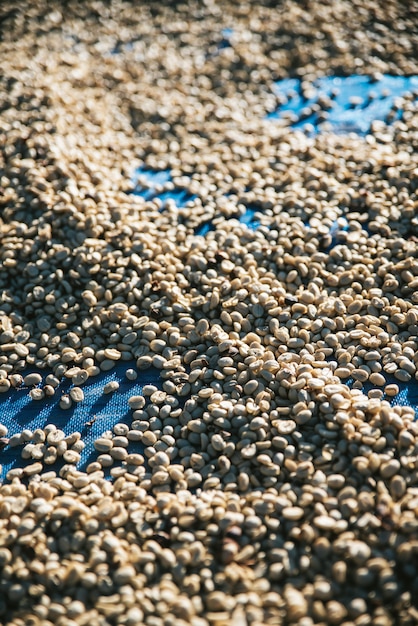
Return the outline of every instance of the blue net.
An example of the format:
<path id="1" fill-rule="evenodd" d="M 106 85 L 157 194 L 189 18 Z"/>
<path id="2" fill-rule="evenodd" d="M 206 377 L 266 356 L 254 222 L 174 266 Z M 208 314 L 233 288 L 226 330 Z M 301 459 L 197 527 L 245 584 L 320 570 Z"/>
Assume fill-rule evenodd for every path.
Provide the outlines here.
<path id="1" fill-rule="evenodd" d="M 1 421 L 8 429 L 8 438 L 26 429 L 32 431 L 38 428 L 43 428 L 48 424 L 53 424 L 67 435 L 79 431 L 86 446 L 81 454 L 80 469 L 84 469 L 94 457 L 93 443 L 100 435 L 114 427 L 118 423 L 130 424 L 132 420 L 132 411 L 127 403 L 130 396 L 142 394 L 143 387 L 148 383 L 161 388 L 161 381 L 158 370 L 151 368 L 138 374 L 138 378 L 134 381 L 127 380 L 125 371 L 136 363 L 125 362 L 117 364 L 111 372 L 104 372 L 83 384 L 84 400 L 79 403 L 73 403 L 69 409 L 62 409 L 59 404 L 62 394 L 68 393 L 73 385 L 70 380 L 64 379 L 53 396 L 39 401 L 31 399 L 28 388 L 23 387 L 4 393 L 1 399 Z M 7 446 L 2 453 L 3 476 L 14 467 L 19 467 L 25 465 L 20 455 L 22 446 L 13 447 Z M 104 386 L 111 381 L 119 382 L 119 387 L 116 392 L 104 394 Z M 142 452 L 143 448 L 138 444 L 131 442 L 129 452 Z M 38 372 L 45 377 L 46 372 Z M 46 383 L 43 379 L 39 387 Z"/>
<path id="2" fill-rule="evenodd" d="M 401 112 L 397 105 L 397 99 L 409 92 L 416 98 L 418 94 L 418 77 L 412 77 L 383 75 L 380 79 L 373 79 L 367 76 L 354 75 L 346 77 L 327 77 L 318 79 L 307 93 L 302 91 L 302 81 L 298 79 L 287 79 L 277 82 L 275 87 L 281 103 L 277 110 L 270 114 L 270 118 L 287 118 L 294 128 L 306 128 L 312 133 L 320 132 L 324 125 L 334 132 L 344 133 L 351 132 L 363 135 L 369 132 L 374 121 L 393 122 L 401 118 Z"/>

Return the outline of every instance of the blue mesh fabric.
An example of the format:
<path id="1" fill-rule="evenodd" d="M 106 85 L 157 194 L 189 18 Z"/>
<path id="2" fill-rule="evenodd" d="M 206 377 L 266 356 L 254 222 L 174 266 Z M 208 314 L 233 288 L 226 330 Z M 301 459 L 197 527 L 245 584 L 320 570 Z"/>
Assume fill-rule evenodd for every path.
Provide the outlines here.
<path id="1" fill-rule="evenodd" d="M 382 397 L 389 401 L 392 406 L 398 405 L 401 406 L 408 406 L 413 408 L 417 418 L 418 416 L 418 381 L 414 379 L 407 383 L 405 382 L 401 382 L 391 375 L 385 375 L 385 377 L 387 384 L 395 384 L 399 387 L 399 392 L 396 396 L 390 397 Z M 363 386 L 363 392 L 366 393 L 372 389 L 377 389 L 371 384 L 366 382 Z M 354 381 L 351 379 L 344 381 L 350 388 L 352 386 Z"/>
<path id="2" fill-rule="evenodd" d="M 384 121 L 395 103 L 397 97 L 401 96 L 407 92 L 418 92 L 418 77 L 414 76 L 409 77 L 384 75 L 378 80 L 373 80 L 366 76 L 355 75 L 347 77 L 326 77 L 319 79 L 315 82 L 315 94 L 308 98 L 304 98 L 301 92 L 301 81 L 297 79 L 286 79 L 276 83 L 276 89 L 278 94 L 285 97 L 285 102 L 269 117 L 276 118 L 285 116 L 290 117 L 293 127 L 300 128 L 309 125 L 311 132 L 318 132 L 320 128 L 320 120 L 316 112 L 309 113 L 309 108 L 322 96 L 332 96 L 333 105 L 327 112 L 327 121 L 333 132 L 354 132 L 360 134 L 366 134 L 370 129 L 372 122 L 376 120 Z M 356 98 L 358 103 L 352 104 L 351 98 Z M 400 112 L 394 116 L 399 119 Z"/>
<path id="3" fill-rule="evenodd" d="M 30 399 L 28 388 L 12 390 L 2 395 L 0 407 L 0 421 L 9 428 L 8 437 L 25 429 L 33 430 L 44 427 L 49 423 L 53 423 L 67 434 L 77 431 L 81 433 L 86 446 L 82 454 L 81 468 L 85 467 L 88 462 L 92 460 L 94 440 L 117 423 L 130 423 L 132 419 L 132 411 L 128 405 L 129 396 L 141 394 L 144 384 L 153 384 L 160 388 L 161 384 L 158 370 L 152 369 L 139 373 L 137 380 L 133 382 L 128 380 L 125 375 L 126 369 L 136 364 L 124 362 L 115 366 L 114 371 L 103 373 L 94 378 L 89 379 L 83 387 L 85 397 L 83 402 L 74 405 L 69 409 L 64 410 L 59 407 L 59 400 L 62 394 L 68 392 L 72 385 L 68 380 L 63 381 L 53 397 L 38 401 Z M 24 464 L 21 458 L 21 446 L 16 447 L 6 447 L 2 453 L 3 475 L 10 469 Z M 110 381 L 118 381 L 120 386 L 116 392 L 109 394 L 103 394 L 103 387 Z M 140 452 L 142 448 L 137 444 L 130 443 L 130 452 Z"/>

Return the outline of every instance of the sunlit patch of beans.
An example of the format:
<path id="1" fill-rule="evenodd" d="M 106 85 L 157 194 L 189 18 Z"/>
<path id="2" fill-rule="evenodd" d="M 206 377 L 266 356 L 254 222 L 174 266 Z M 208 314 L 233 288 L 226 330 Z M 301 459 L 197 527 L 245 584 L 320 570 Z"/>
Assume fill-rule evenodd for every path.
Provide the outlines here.
<path id="1" fill-rule="evenodd" d="M 291 128 L 292 118 L 267 118 L 289 94 L 276 95 L 273 82 L 293 75 L 300 79 L 302 96 L 309 98 L 316 77 L 365 73 L 377 82 L 382 74 L 418 75 L 416 24 L 408 3 L 238 2 L 67 2 L 66 7 L 43 0 L 1 11 L 0 176 L 0 394 L 26 394 L 35 412 L 54 399 L 67 416 L 84 402 L 90 380 L 109 372 L 100 392 L 112 401 L 123 384 L 111 378 L 116 367 L 124 366 L 124 384 L 136 385 L 157 368 L 160 380 L 132 393 L 118 422 L 108 430 L 92 415 L 84 431 L 67 433 L 55 424 L 12 433 L 0 423 L 0 448 L 15 452 L 18 460 L 0 486 L 0 622 L 12 626 L 138 626 L 248 626 L 276 625 L 409 626 L 417 623 L 418 431 L 413 408 L 396 404 L 400 390 L 418 381 L 418 204 L 417 93 L 397 97 L 387 120 L 372 123 L 369 135 L 314 134 Z M 80 464 L 89 427 L 96 433 L 86 468 Z M 147 171 L 171 173 L 154 187 L 144 175 Z M 323 122 L 333 97 L 317 100 Z M 186 202 L 163 198 L 181 191 Z"/>

